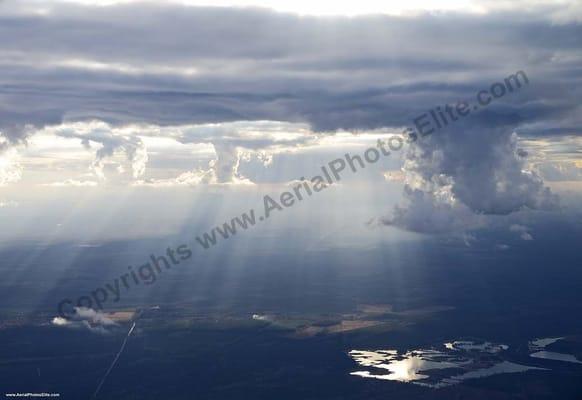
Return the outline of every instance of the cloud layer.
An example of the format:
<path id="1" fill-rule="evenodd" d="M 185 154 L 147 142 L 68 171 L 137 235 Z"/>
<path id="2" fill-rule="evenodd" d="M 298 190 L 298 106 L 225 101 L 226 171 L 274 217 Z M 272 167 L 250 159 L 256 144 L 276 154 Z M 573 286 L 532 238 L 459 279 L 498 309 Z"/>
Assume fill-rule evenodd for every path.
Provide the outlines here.
<path id="1" fill-rule="evenodd" d="M 388 128 L 396 131 L 435 106 L 465 99 L 517 70 L 526 70 L 531 82 L 527 88 L 497 101 L 494 106 L 410 146 L 404 166 L 406 201 L 385 222 L 420 231 L 444 231 L 478 223 L 485 214 L 507 214 L 524 208 L 545 209 L 556 206 L 556 199 L 542 181 L 562 174 L 579 180 L 577 153 L 563 161 L 569 168 L 529 162 L 529 152 L 519 148 L 518 135 L 537 141 L 582 134 L 581 49 L 582 26 L 578 22 L 579 8 L 575 4 L 495 6 L 484 1 L 477 4 L 487 13 L 422 13 L 412 16 L 364 15 L 351 18 L 302 16 L 254 8 L 184 6 L 176 3 L 123 3 L 100 7 L 72 3 L 19 1 L 0 4 L 0 36 L 12 39 L 0 42 L 0 185 L 18 181 L 22 171 L 14 155 L 38 130 L 77 141 L 95 155 L 91 167 L 95 176 L 103 180 L 113 164 L 121 173 L 127 169 L 135 184 L 156 186 L 251 183 L 240 171 L 241 162 L 255 158 L 268 165 L 274 155 L 311 146 L 340 130 L 359 131 Z M 168 138 L 184 145 L 211 145 L 215 154 L 207 165 L 197 165 L 169 180 L 145 176 L 149 155 L 144 138 Z M 61 181 L 70 186 L 82 186 L 83 177 Z"/>
<path id="2" fill-rule="evenodd" d="M 0 118 L 2 131 L 25 124 L 45 125 L 86 118 L 94 118 L 117 124 L 136 122 L 166 125 L 253 120 L 271 120 L 309 123 L 316 130 L 325 130 L 403 126 L 420 112 L 435 104 L 459 99 L 516 70 L 525 69 L 536 83 L 534 93 L 514 98 L 505 110 L 508 116 L 531 123 L 540 120 L 568 121 L 568 128 L 580 128 L 578 108 L 580 93 L 575 87 L 579 74 L 581 26 L 575 23 L 556 24 L 540 12 L 509 11 L 484 15 L 458 14 L 422 15 L 412 18 L 378 16 L 314 18 L 253 9 L 185 7 L 174 4 L 135 3 L 104 7 L 94 7 L 72 4 L 15 2 L 20 6 L 0 4 L 0 36 L 12 38 L 0 44 L 2 85 Z"/>

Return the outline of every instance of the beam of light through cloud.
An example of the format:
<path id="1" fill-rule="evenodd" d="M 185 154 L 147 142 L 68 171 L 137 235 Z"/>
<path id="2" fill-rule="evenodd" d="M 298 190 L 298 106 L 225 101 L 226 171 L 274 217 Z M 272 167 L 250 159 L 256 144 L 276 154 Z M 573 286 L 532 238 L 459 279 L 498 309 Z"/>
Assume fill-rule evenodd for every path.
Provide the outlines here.
<path id="1" fill-rule="evenodd" d="M 388 2 L 335 3 L 333 11 L 322 3 L 295 2 L 290 10 L 284 10 L 281 2 L 229 2 L 208 4 L 201 2 L 106 2 L 102 8 L 91 2 L 43 2 L 22 0 L 0 5 L 0 16 L 9 23 L 0 25 L 0 35 L 14 39 L 0 43 L 0 175 L 6 189 L 33 181 L 45 188 L 93 189 L 105 179 L 133 187 L 144 186 L 161 188 L 209 185 L 246 185 L 262 181 L 258 164 L 276 171 L 278 160 L 291 153 L 304 158 L 312 149 L 323 152 L 342 149 L 354 132 L 372 135 L 377 131 L 400 132 L 414 117 L 437 104 L 461 99 L 515 70 L 526 69 L 533 84 L 450 132 L 444 131 L 406 150 L 402 165 L 392 165 L 391 171 L 402 170 L 402 174 L 377 175 L 378 182 L 404 182 L 407 203 L 384 221 L 399 226 L 428 232 L 455 230 L 461 225 L 480 226 L 484 215 L 506 215 L 524 209 L 552 209 L 557 199 L 544 182 L 579 182 L 579 152 L 572 150 L 572 141 L 542 159 L 531 148 L 554 139 L 579 136 L 582 130 L 579 83 L 579 7 L 576 2 L 444 2 L 437 6 L 420 1 L 401 6 Z M 27 146 L 43 135 L 74 141 L 88 150 L 89 161 L 71 150 L 53 149 L 50 156 L 40 154 L 41 147 Z M 292 172 L 285 179 L 298 179 Z"/>

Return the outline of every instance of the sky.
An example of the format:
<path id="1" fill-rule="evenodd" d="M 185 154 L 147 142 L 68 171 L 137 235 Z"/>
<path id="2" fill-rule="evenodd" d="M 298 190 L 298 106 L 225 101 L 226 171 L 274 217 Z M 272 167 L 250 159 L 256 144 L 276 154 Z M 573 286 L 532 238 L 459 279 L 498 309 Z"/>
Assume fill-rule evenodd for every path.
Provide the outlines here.
<path id="1" fill-rule="evenodd" d="M 280 191 L 301 177 L 318 175 L 319 167 L 347 154 L 358 154 L 414 125 L 414 119 L 431 109 L 468 99 L 518 71 L 526 73 L 530 83 L 463 119 L 395 152 L 378 163 L 346 176 L 324 200 L 312 203 L 321 213 L 332 212 L 336 225 L 365 226 L 392 232 L 458 236 L 470 244 L 473 230 L 501 224 L 524 241 L 536 240 L 528 224 L 539 215 L 577 215 L 582 193 L 581 27 L 582 9 L 578 1 L 457 1 L 359 2 L 269 1 L 14 1 L 0 1 L 0 109 L 0 219 L 7 228 L 0 236 L 5 241 L 38 238 L 54 240 L 96 239 L 175 234 L 193 217 L 208 217 L 209 203 L 221 202 L 214 224 L 241 213 L 248 199 Z M 285 224 L 303 221 L 314 214 L 305 204 Z M 351 212 L 339 198 L 352 198 L 364 212 Z"/>

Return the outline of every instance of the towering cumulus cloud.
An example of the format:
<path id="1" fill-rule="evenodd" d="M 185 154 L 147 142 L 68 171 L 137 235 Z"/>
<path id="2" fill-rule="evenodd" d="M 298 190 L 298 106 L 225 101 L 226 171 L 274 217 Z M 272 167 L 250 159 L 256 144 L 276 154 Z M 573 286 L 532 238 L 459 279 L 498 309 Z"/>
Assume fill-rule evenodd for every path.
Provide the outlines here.
<path id="1" fill-rule="evenodd" d="M 384 222 L 417 231 L 446 231 L 470 227 L 481 222 L 481 215 L 495 214 L 504 215 L 524 208 L 537 209 L 547 209 L 557 206 L 558 199 L 543 183 L 542 179 L 534 171 L 526 169 L 526 152 L 518 148 L 517 136 L 511 124 L 498 123 L 486 125 L 477 122 L 458 123 L 419 140 L 409 148 L 404 166 L 406 172 L 405 205 L 397 206 L 392 217 L 386 218 Z"/>
<path id="2" fill-rule="evenodd" d="M 116 131 L 106 124 L 98 122 L 92 122 L 90 123 L 64 124 L 54 129 L 54 133 L 58 136 L 66 138 L 73 138 L 80 139 L 84 147 L 90 150 L 96 145 L 95 156 L 92 166 L 94 172 L 98 178 L 105 179 L 104 168 L 104 164 L 105 160 L 114 156 L 116 152 L 124 154 L 131 167 L 133 178 L 141 177 L 145 172 L 148 156 L 147 151 L 143 142 L 135 133 Z M 122 170 L 122 165 L 118 169 Z"/>
<path id="3" fill-rule="evenodd" d="M 17 150 L 18 148 L 26 145 L 28 137 L 31 135 L 31 128 L 21 125 L 14 124 L 12 125 L 0 125 L 0 186 L 10 183 L 18 182 L 21 178 L 22 168 L 17 159 Z"/>
<path id="4" fill-rule="evenodd" d="M 239 174 L 238 169 L 241 159 L 255 156 L 265 164 L 269 164 L 274 154 L 313 144 L 317 141 L 317 136 L 311 132 L 306 124 L 281 122 L 277 121 L 237 121 L 228 123 L 214 124 L 206 124 L 184 127 L 179 130 L 176 139 L 183 143 L 208 143 L 213 145 L 217 157 L 210 164 L 208 170 L 199 170 L 192 172 L 194 178 L 191 182 L 200 183 L 213 183 L 224 184 L 251 183 L 248 179 Z"/>

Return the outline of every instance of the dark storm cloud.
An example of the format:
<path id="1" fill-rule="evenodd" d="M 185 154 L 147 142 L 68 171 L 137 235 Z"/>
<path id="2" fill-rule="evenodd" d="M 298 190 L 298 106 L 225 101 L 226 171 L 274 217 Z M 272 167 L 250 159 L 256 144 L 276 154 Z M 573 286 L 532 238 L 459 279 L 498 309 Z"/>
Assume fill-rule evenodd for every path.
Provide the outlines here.
<path id="1" fill-rule="evenodd" d="M 6 38 L 0 45 L 0 116 L 3 127 L 12 124 L 53 124 L 63 118 L 70 120 L 96 118 L 118 124 L 135 121 L 167 125 L 245 120 L 277 120 L 310 123 L 316 130 L 359 129 L 410 124 L 410 118 L 433 105 L 465 98 L 493 80 L 519 69 L 527 70 L 538 86 L 527 93 L 507 100 L 505 114 L 517 121 L 546 118 L 548 113 L 561 117 L 575 114 L 581 90 L 572 88 L 580 81 L 578 37 L 582 37 L 582 27 L 577 24 L 555 24 L 533 14 L 491 14 L 487 16 L 447 15 L 400 18 L 385 16 L 315 18 L 253 9 L 185 7 L 176 5 L 128 4 L 105 7 L 91 7 L 71 4 L 42 6 L 44 13 L 32 12 L 33 3 L 5 3 L 0 8 L 0 36 Z M 477 123 L 492 121 L 484 115 Z M 577 117 L 574 126 L 582 125 Z"/>

